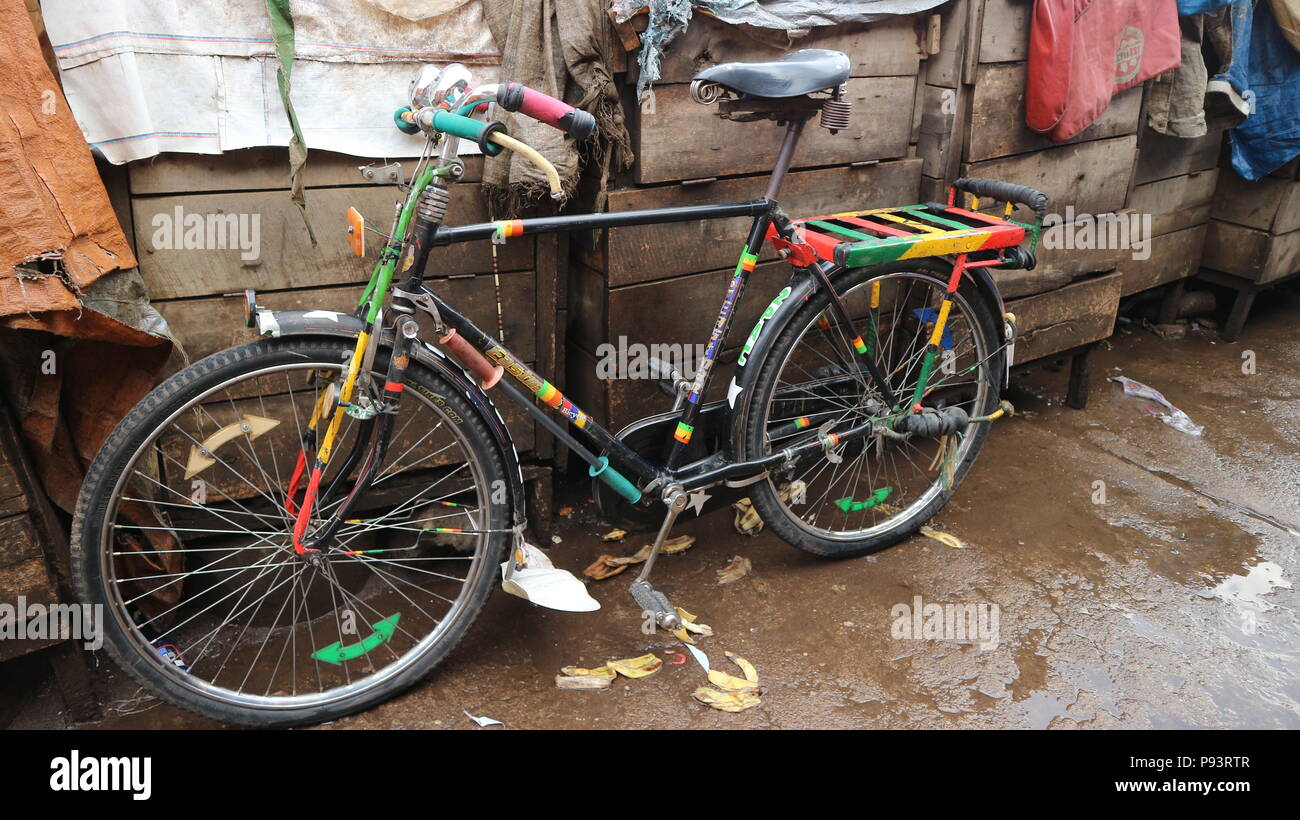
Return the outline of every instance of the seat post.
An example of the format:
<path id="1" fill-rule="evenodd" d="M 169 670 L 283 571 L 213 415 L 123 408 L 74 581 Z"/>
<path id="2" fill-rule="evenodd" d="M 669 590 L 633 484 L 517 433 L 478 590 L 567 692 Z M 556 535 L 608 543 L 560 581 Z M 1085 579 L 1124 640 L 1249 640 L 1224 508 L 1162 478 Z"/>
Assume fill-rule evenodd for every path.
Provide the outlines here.
<path id="1" fill-rule="evenodd" d="M 767 199 L 775 201 L 788 169 L 792 160 L 793 155 L 806 121 L 802 118 L 795 118 L 788 122 L 784 139 L 778 153 L 777 157 L 765 196 Z"/>

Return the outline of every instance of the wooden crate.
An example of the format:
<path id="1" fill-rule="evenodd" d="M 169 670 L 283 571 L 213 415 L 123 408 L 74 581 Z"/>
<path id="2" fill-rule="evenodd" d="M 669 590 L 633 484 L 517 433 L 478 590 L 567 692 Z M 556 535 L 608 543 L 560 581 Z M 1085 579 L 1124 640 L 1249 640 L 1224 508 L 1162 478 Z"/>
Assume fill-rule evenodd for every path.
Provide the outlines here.
<path id="1" fill-rule="evenodd" d="M 1076 282 L 1068 286 L 1007 303 L 1007 310 L 1016 316 L 1017 334 L 1015 352 L 1015 362 L 1028 362 L 1106 338 L 1112 333 L 1121 293 L 1121 275 L 1116 272 Z"/>
<path id="2" fill-rule="evenodd" d="M 1220 173 L 1218 167 L 1168 178 L 1135 186 L 1129 198 L 1127 210 L 1140 214 L 1151 214 L 1153 235 L 1160 235 L 1203 224 L 1209 220 L 1212 204 L 1216 199 L 1216 186 Z"/>
<path id="3" fill-rule="evenodd" d="M 1266 176 L 1254 182 L 1247 181 L 1229 168 L 1220 175 L 1214 197 L 1213 218 L 1278 235 L 1300 230 L 1300 180 L 1284 177 Z M 1285 166 L 1280 171 L 1289 171 Z"/>
<path id="4" fill-rule="evenodd" d="M 1138 185 L 1218 167 L 1224 131 L 1214 130 L 1199 138 L 1186 139 L 1164 135 L 1145 127 L 1140 134 L 1140 149 L 1137 166 L 1134 173 L 1134 182 Z"/>
<path id="5" fill-rule="evenodd" d="M 965 132 L 965 158 L 969 163 L 1051 148 L 1059 145 L 1136 134 L 1142 99 L 1142 88 L 1135 87 L 1116 96 L 1098 120 L 1074 137 L 1062 143 L 1057 143 L 1029 129 L 1025 122 L 1025 95 L 1027 62 L 980 64 L 976 70 L 976 80 L 972 90 L 969 126 Z"/>
<path id="6" fill-rule="evenodd" d="M 632 136 L 637 158 L 634 180 L 639 184 L 717 177 L 770 171 L 785 131 L 770 121 L 734 122 L 716 117 L 716 106 L 702 106 L 690 99 L 688 84 L 656 86 L 654 114 L 641 113 L 633 118 Z M 901 77 L 851 78 L 847 83 L 847 97 L 855 108 L 849 128 L 833 134 L 810 120 L 791 165 L 798 168 L 906 157 L 911 139 L 917 78 L 915 74 Z"/>
<path id="7" fill-rule="evenodd" d="M 1206 237 L 1203 263 L 1206 267 L 1242 278 L 1255 283 L 1264 283 L 1278 280 L 1300 271 L 1300 229 L 1281 234 L 1258 230 L 1213 218 L 1209 223 L 1209 231 Z"/>
<path id="8" fill-rule="evenodd" d="M 1152 237 L 1149 257 L 1142 260 L 1133 259 L 1128 251 L 1118 263 L 1118 268 L 1123 277 L 1122 295 L 1126 296 L 1188 277 L 1198 268 L 1206 238 L 1207 225 L 1200 224 L 1188 228 Z"/>
<path id="9" fill-rule="evenodd" d="M 1124 208 L 1128 193 L 1137 140 L 1133 135 L 1058 146 L 1034 152 L 984 161 L 962 164 L 962 175 L 998 179 L 1025 185 L 1043 192 L 1049 197 L 1049 210 L 1060 213 L 1067 205 L 1072 205 L 1077 214 L 1099 214 L 1115 212 Z"/>

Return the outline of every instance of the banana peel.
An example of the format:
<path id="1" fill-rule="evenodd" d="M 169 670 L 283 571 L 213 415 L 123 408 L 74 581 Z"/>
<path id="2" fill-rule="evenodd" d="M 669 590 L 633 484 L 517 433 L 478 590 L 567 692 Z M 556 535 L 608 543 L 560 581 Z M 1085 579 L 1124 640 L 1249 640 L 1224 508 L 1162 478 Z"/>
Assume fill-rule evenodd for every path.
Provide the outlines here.
<path id="1" fill-rule="evenodd" d="M 750 662 L 729 651 L 725 655 L 739 667 L 744 677 L 740 678 L 713 668 L 708 673 L 708 680 L 717 689 L 706 686 L 698 687 L 693 694 L 696 700 L 718 710 L 729 712 L 739 712 L 760 705 L 759 688 L 759 680 L 756 670 Z"/>
<path id="2" fill-rule="evenodd" d="M 919 533 L 953 549 L 967 549 L 970 545 L 958 537 L 946 532 L 925 525 L 919 529 Z M 902 510 L 898 507 L 887 503 L 877 504 L 877 509 L 890 516 L 897 514 Z"/>
<path id="3" fill-rule="evenodd" d="M 608 665 L 595 668 L 585 668 L 569 666 L 561 668 L 561 674 L 556 676 L 556 686 L 561 689 L 578 690 L 604 689 L 610 686 L 616 677 L 616 673 Z"/>
<path id="4" fill-rule="evenodd" d="M 716 571 L 719 585 L 734 583 L 748 574 L 752 569 L 752 563 L 749 559 L 736 554 L 724 568 Z"/>
<path id="5" fill-rule="evenodd" d="M 683 643 L 694 644 L 691 634 L 695 634 L 705 637 L 713 636 L 714 632 L 710 626 L 698 622 L 697 617 L 677 606 L 676 610 L 682 621 L 682 626 L 672 632 Z"/>
<path id="6" fill-rule="evenodd" d="M 642 563 L 647 560 L 654 545 L 645 545 L 633 555 L 623 556 L 602 555 L 582 572 L 585 576 L 594 580 L 603 580 L 623 572 L 631 565 Z M 661 554 L 676 554 L 690 548 L 695 542 L 694 536 L 684 535 L 665 541 L 661 549 Z"/>
<path id="7" fill-rule="evenodd" d="M 645 655 L 628 659 L 612 660 L 607 662 L 606 667 L 623 676 L 635 679 L 646 677 L 653 674 L 663 667 L 663 660 L 651 652 Z"/>

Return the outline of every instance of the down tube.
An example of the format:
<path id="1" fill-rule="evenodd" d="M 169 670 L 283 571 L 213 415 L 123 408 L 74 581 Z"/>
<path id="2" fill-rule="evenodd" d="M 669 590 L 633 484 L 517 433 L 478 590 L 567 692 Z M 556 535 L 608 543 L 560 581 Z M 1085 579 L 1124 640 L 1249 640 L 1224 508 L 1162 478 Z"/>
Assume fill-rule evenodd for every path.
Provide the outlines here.
<path id="1" fill-rule="evenodd" d="M 522 362 L 497 341 L 483 332 L 468 319 L 426 288 L 447 325 L 453 327 L 491 362 L 500 365 L 510 376 L 528 389 L 545 405 L 559 412 L 567 421 L 585 434 L 598 448 L 608 451 L 615 466 L 628 468 L 644 481 L 649 481 L 659 476 L 659 470 L 614 437 L 588 414 L 566 397 L 561 391 Z"/>

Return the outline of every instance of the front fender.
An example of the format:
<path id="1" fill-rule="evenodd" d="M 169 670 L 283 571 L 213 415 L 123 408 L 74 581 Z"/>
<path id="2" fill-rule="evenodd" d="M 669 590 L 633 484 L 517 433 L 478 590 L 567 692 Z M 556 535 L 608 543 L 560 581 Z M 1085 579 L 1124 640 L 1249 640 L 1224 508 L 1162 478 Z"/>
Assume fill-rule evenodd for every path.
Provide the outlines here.
<path id="1" fill-rule="evenodd" d="M 517 524 L 522 524 L 526 505 L 520 461 L 511 435 L 494 403 L 479 386 L 459 365 L 437 349 L 422 340 L 417 340 L 412 350 L 417 361 L 439 374 L 475 408 L 491 434 L 510 478 L 511 501 Z M 365 323 L 351 314 L 325 310 L 295 311 L 273 311 L 259 308 L 256 315 L 256 324 L 261 335 L 279 338 L 295 336 L 330 336 L 354 339 L 365 327 Z M 392 348 L 393 330 L 385 329 L 381 335 L 380 345 Z"/>

